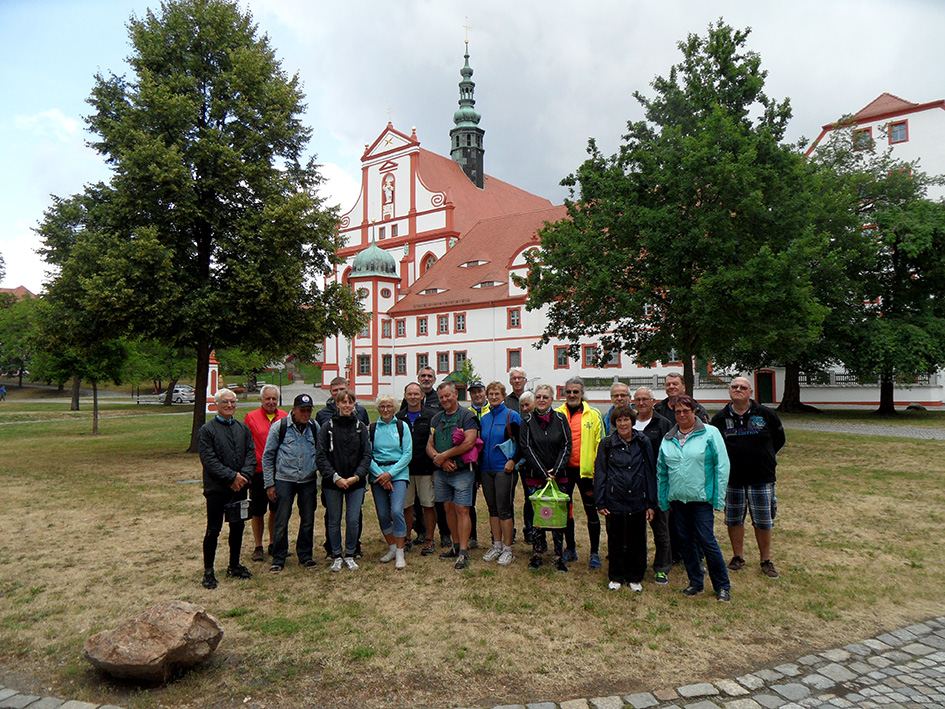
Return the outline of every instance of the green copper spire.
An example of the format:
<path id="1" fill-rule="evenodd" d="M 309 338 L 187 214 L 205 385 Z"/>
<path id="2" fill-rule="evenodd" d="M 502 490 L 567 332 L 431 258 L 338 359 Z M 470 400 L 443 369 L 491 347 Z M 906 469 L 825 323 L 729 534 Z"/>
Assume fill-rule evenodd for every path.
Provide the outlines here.
<path id="1" fill-rule="evenodd" d="M 484 179 L 483 164 L 484 149 L 483 144 L 484 130 L 478 127 L 481 116 L 475 109 L 474 89 L 476 85 L 472 80 L 473 71 L 469 64 L 468 40 L 466 40 L 465 63 L 460 73 L 463 78 L 459 84 L 459 108 L 454 114 L 453 118 L 455 126 L 450 132 L 451 142 L 451 158 L 460 165 L 467 176 L 477 187 L 482 188 Z"/>

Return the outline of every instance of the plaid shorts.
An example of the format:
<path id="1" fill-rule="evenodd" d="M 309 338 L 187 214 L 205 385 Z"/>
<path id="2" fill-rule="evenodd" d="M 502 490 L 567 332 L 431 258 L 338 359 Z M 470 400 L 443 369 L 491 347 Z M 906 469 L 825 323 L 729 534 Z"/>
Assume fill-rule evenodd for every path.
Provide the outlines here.
<path id="1" fill-rule="evenodd" d="M 777 500 L 775 494 L 775 482 L 757 485 L 739 486 L 729 486 L 726 493 L 725 520 L 725 526 L 739 526 L 744 525 L 746 518 L 746 512 L 750 513 L 752 524 L 756 529 L 767 530 L 772 529 L 777 510 Z"/>

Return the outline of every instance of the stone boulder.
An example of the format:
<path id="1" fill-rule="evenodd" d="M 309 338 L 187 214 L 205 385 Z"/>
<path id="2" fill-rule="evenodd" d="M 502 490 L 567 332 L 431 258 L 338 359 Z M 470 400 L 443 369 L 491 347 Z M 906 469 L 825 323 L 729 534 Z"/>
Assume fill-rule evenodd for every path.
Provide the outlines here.
<path id="1" fill-rule="evenodd" d="M 223 630 L 219 623 L 201 607 L 177 600 L 162 603 L 123 623 L 115 629 L 104 631 L 88 638 L 83 649 L 85 658 L 102 671 L 116 677 L 158 682 L 166 681 L 176 669 L 191 667 L 207 659 L 214 651 L 223 637 Z"/>

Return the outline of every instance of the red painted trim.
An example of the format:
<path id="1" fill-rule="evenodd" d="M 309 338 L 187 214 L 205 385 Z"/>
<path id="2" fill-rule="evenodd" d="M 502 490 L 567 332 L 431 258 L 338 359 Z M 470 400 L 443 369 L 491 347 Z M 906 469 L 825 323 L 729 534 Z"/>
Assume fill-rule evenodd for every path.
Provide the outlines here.
<path id="1" fill-rule="evenodd" d="M 425 366 L 429 367 L 429 352 L 421 353 L 423 352 L 416 352 L 416 367 L 415 371 L 419 372 L 421 368 Z M 427 359 L 425 363 L 421 363 L 420 357 L 423 356 Z"/>
<path id="2" fill-rule="evenodd" d="M 453 312 L 453 333 L 464 333 L 467 331 L 466 324 L 466 311 Z M 462 315 L 462 326 L 461 328 L 458 319 Z"/>
<path id="3" fill-rule="evenodd" d="M 507 372 L 514 366 L 524 367 L 524 364 L 521 353 L 522 353 L 522 348 L 508 348 L 506 352 L 507 352 Z M 511 356 L 513 352 L 517 352 L 519 355 L 519 365 L 511 365 Z"/>
<path id="4" fill-rule="evenodd" d="M 416 323 L 416 329 L 418 337 L 425 337 L 429 335 L 429 323 L 428 319 L 425 315 L 423 318 L 418 317 Z M 420 321 L 423 320 L 425 324 L 425 332 L 420 332 Z"/>
<path id="5" fill-rule="evenodd" d="M 453 360 L 453 369 L 458 371 L 460 367 L 458 362 L 456 358 L 458 354 L 462 354 L 464 357 L 464 362 L 467 357 L 467 350 L 454 350 L 452 354 Z"/>
<path id="6" fill-rule="evenodd" d="M 382 339 L 392 339 L 393 335 L 393 321 L 385 318 L 386 319 L 381 320 L 381 333 Z"/>
<path id="7" fill-rule="evenodd" d="M 776 371 L 772 369 L 761 369 L 755 371 L 753 375 L 754 380 L 753 383 L 754 392 L 756 397 L 759 390 L 758 381 L 758 375 L 762 373 L 771 375 L 772 393 L 772 404 L 778 404 L 777 391 Z"/>
<path id="8" fill-rule="evenodd" d="M 520 307 L 508 307 L 507 310 L 507 328 L 511 330 L 512 329 L 522 329 L 522 313 Z M 517 311 L 518 315 L 518 325 L 513 325 L 512 320 L 512 313 Z"/>
<path id="9" fill-rule="evenodd" d="M 853 131 L 853 147 L 854 151 L 861 150 L 868 150 L 874 145 L 873 132 L 873 127 L 871 126 L 860 128 L 855 128 Z M 857 147 L 861 139 L 858 137 L 864 133 L 868 134 L 870 145 L 868 146 Z"/>
<path id="10" fill-rule="evenodd" d="M 450 335 L 450 318 L 448 314 L 439 314 L 436 316 L 437 330 L 437 335 Z M 445 331 L 442 327 L 445 321 L 446 328 Z"/>
<path id="11" fill-rule="evenodd" d="M 394 370 L 395 376 L 406 376 L 408 371 L 406 362 L 407 356 L 406 354 L 396 354 L 394 360 Z M 403 362 L 403 370 L 401 373 L 399 370 L 399 363 Z"/>
<path id="12" fill-rule="evenodd" d="M 406 318 L 401 318 L 394 321 L 395 332 L 395 338 L 406 338 Z M 403 334 L 400 334 L 399 325 L 403 325 Z"/>
<path id="13" fill-rule="evenodd" d="M 595 344 L 586 344 L 581 346 L 581 359 L 580 366 L 583 368 L 597 368 L 596 366 L 588 363 L 588 352 L 591 350 L 597 350 L 598 346 Z"/>

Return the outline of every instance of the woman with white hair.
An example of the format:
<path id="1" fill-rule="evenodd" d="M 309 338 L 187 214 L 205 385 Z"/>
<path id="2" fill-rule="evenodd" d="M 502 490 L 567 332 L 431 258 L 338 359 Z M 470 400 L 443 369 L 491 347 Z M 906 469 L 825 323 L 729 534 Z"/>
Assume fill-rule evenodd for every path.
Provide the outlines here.
<path id="1" fill-rule="evenodd" d="M 370 468 L 369 478 L 378 519 L 382 533 L 388 545 L 388 551 L 380 559 L 381 564 L 396 560 L 395 569 L 405 569 L 404 549 L 407 531 L 404 513 L 404 505 L 409 479 L 409 467 L 412 457 L 412 434 L 403 421 L 395 417 L 394 398 L 388 394 L 381 394 L 375 401 L 380 417 L 370 428 L 373 456 Z"/>

